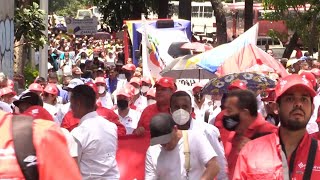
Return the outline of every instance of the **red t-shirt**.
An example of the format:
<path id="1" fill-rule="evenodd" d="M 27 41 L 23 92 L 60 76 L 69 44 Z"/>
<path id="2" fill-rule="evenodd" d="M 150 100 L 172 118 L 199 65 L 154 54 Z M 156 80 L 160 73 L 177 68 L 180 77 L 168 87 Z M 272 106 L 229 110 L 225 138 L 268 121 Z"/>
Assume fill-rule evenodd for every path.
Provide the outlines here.
<path id="1" fill-rule="evenodd" d="M 170 113 L 169 108 L 169 106 L 167 110 L 168 111 L 162 111 L 162 112 L 158 110 L 157 104 L 153 104 L 148 106 L 147 106 L 142 113 L 137 127 L 144 127 L 145 130 L 148 131 L 150 130 L 149 125 L 152 118 L 154 116 L 159 113 Z"/>
<path id="2" fill-rule="evenodd" d="M 111 110 L 103 107 L 98 107 L 96 110 L 98 114 L 99 115 L 113 123 L 117 125 L 117 132 L 118 136 L 121 136 L 126 135 L 126 131 L 125 127 L 121 124 L 119 120 L 118 115 Z M 72 111 L 69 111 L 64 117 L 61 124 L 61 127 L 65 128 L 70 131 L 76 127 L 77 127 L 80 121 L 80 119 L 74 117 Z"/>

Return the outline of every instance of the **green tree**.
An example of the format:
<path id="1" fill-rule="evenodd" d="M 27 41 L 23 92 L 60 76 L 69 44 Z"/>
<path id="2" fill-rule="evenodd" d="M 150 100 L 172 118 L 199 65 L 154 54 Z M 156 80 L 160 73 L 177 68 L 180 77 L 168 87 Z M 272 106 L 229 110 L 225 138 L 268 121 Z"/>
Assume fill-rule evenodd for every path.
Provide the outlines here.
<path id="1" fill-rule="evenodd" d="M 15 30 L 14 35 L 15 33 L 15 42 L 16 42 L 20 41 L 23 36 L 25 43 L 17 45 L 23 45 L 27 44 L 36 49 L 40 49 L 38 48 L 43 46 L 47 41 L 46 42 L 46 37 L 43 32 L 45 30 L 45 26 L 43 22 L 44 11 L 43 13 L 43 11 L 39 9 L 39 5 L 36 3 L 34 3 L 30 6 L 25 7 L 27 8 L 17 8 L 15 12 L 15 16 L 14 20 Z"/>
<path id="2" fill-rule="evenodd" d="M 306 44 L 309 52 L 312 53 L 317 46 L 317 43 L 319 43 L 320 17 L 319 13 L 320 11 L 320 1 L 316 0 L 293 0 L 289 1 L 279 0 L 265 0 L 264 5 L 266 9 L 273 8 L 274 12 L 267 13 L 266 18 L 272 20 L 285 20 L 287 27 L 294 32 L 294 33 L 287 46 L 283 57 L 289 58 L 293 50 L 297 45 L 298 39 L 301 38 L 305 46 Z"/>
<path id="3" fill-rule="evenodd" d="M 212 7 L 214 12 L 214 16 L 216 17 L 216 27 L 217 31 L 216 34 L 217 38 L 217 42 L 219 45 L 222 44 L 227 43 L 227 30 L 226 21 L 225 10 L 223 9 L 223 5 L 221 0 L 211 0 Z"/>
<path id="4" fill-rule="evenodd" d="M 93 2 L 93 0 L 49 0 L 49 14 L 55 13 L 60 16 L 75 16 L 77 12 L 78 9 L 81 9 L 89 7 L 94 5 Z"/>

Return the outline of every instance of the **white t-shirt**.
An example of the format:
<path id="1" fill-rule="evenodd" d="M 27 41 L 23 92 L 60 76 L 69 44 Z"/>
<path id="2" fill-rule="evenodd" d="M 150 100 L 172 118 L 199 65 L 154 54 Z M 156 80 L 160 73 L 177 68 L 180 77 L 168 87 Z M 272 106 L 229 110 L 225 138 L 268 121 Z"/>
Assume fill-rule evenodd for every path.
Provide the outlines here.
<path id="1" fill-rule="evenodd" d="M 69 152 L 71 157 L 77 157 L 78 155 L 78 149 L 77 144 L 75 140 L 71 134 L 68 130 L 64 128 L 60 128 L 64 135 L 67 141 Z"/>
<path id="2" fill-rule="evenodd" d="M 309 134 L 314 133 L 319 131 L 318 124 L 316 122 L 318 113 L 318 109 L 320 104 L 320 96 L 318 93 L 314 98 L 313 102 L 314 106 L 314 110 L 312 115 L 308 123 L 306 128 Z"/>
<path id="3" fill-rule="evenodd" d="M 161 145 L 150 146 L 147 151 L 146 157 L 145 174 L 145 180 L 182 180 L 186 179 L 186 172 L 184 166 L 185 162 L 184 149 L 183 136 L 179 141 L 175 148 L 171 151 L 167 151 L 163 149 Z M 202 134 L 195 131 L 188 131 L 188 136 L 190 155 L 190 163 L 189 180 L 196 180 L 200 179 L 202 175 L 206 168 L 205 167 L 208 161 L 217 156 L 215 152 L 209 143 L 206 139 Z"/>
<path id="4" fill-rule="evenodd" d="M 140 95 L 138 99 L 134 102 L 135 107 L 136 105 L 137 111 L 142 112 L 148 105 L 147 98 L 141 95 Z"/>
<path id="5" fill-rule="evenodd" d="M 99 99 L 101 103 L 102 107 L 110 109 L 112 108 L 114 104 L 113 103 L 111 95 L 108 91 L 105 96 L 101 97 L 99 97 Z"/>
<path id="6" fill-rule="evenodd" d="M 117 141 L 118 143 L 117 132 L 117 126 L 113 123 L 109 121 L 98 115 L 96 111 L 87 114 L 81 118 L 78 127 L 74 128 L 71 132 L 77 143 L 78 147 L 78 161 L 81 174 L 83 180 L 118 180 L 120 176 L 116 161 Z"/>
<path id="7" fill-rule="evenodd" d="M 211 104 L 213 103 L 210 100 L 206 99 L 205 100 L 201 107 L 197 107 L 199 106 L 194 102 L 193 104 L 194 110 L 195 115 L 197 120 L 200 120 L 204 122 L 205 111 L 206 112 L 208 111 L 211 115 L 212 111 L 213 108 Z"/>
<path id="8" fill-rule="evenodd" d="M 58 117 L 58 109 L 57 107 L 47 103 L 43 103 L 43 108 L 47 110 L 52 116 L 55 122 L 60 126 L 61 124 L 61 122 Z"/>
<path id="9" fill-rule="evenodd" d="M 125 117 L 122 117 L 118 114 L 118 110 L 113 111 L 118 115 L 119 119 L 120 122 L 125 126 L 126 130 L 126 134 L 132 134 L 133 132 L 137 127 L 141 114 L 141 113 L 135 110 L 131 109 L 130 109 L 128 113 Z"/>

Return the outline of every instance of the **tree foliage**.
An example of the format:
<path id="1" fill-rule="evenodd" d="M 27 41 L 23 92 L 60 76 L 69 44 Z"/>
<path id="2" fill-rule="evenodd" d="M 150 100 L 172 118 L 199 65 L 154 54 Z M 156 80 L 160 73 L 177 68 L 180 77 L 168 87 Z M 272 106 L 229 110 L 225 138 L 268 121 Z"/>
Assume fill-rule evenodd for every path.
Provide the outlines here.
<path id="1" fill-rule="evenodd" d="M 93 6 L 93 0 L 49 0 L 49 14 L 55 13 L 60 16 L 75 16 L 77 12 L 78 9 L 82 9 L 91 6 Z"/>
<path id="2" fill-rule="evenodd" d="M 267 13 L 266 18 L 272 20 L 285 20 L 288 28 L 296 33 L 301 39 L 308 48 L 309 52 L 313 53 L 312 52 L 318 42 L 319 37 L 320 23 L 320 0 L 264 0 L 264 7 L 267 9 L 273 9 L 274 12 Z"/>
<path id="3" fill-rule="evenodd" d="M 14 24 L 15 26 L 15 42 L 20 41 L 20 40 L 23 36 L 26 43 L 32 46 L 33 48 L 38 49 L 39 47 L 43 47 L 43 45 L 47 42 L 46 37 L 43 32 L 45 30 L 45 26 L 43 22 L 44 11 L 43 13 L 43 11 L 39 9 L 39 5 L 36 3 L 31 4 L 33 5 L 26 6 L 26 8 L 17 8 L 15 12 Z"/>

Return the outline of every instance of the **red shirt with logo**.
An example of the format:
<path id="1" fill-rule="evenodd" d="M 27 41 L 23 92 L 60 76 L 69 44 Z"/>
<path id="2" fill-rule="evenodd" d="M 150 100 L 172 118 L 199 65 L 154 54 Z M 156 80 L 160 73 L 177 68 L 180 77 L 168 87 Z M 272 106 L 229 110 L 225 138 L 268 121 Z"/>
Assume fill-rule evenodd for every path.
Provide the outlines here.
<path id="1" fill-rule="evenodd" d="M 39 179 L 44 180 L 53 180 L 60 179 L 81 180 L 81 176 L 79 171 L 78 166 L 75 161 L 71 158 L 65 138 L 59 127 L 53 122 L 46 120 L 35 119 L 33 123 L 33 141 L 36 152 L 37 160 L 38 163 Z M 13 144 L 13 139 L 11 130 L 12 128 L 12 115 L 5 113 L 2 110 L 0 113 L 0 132 L 1 136 L 0 141 L 0 179 L 10 179 L 21 180 L 25 179 L 16 158 L 14 149 Z"/>
<path id="2" fill-rule="evenodd" d="M 282 149 L 280 143 L 279 132 L 276 132 L 251 141 L 244 146 L 239 154 L 234 173 L 233 179 L 235 180 L 246 179 L 250 180 L 257 179 L 283 179 L 283 170 L 281 154 Z M 306 132 L 297 148 L 294 163 L 292 174 L 292 179 L 302 180 L 305 170 L 311 142 L 311 136 Z M 311 179 L 320 179 L 320 149 L 318 144 Z M 291 157 L 287 157 L 288 168 Z"/>

